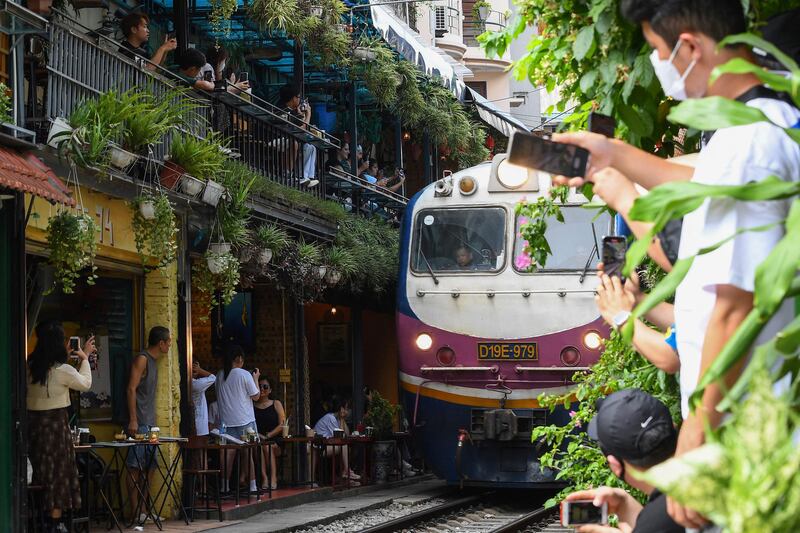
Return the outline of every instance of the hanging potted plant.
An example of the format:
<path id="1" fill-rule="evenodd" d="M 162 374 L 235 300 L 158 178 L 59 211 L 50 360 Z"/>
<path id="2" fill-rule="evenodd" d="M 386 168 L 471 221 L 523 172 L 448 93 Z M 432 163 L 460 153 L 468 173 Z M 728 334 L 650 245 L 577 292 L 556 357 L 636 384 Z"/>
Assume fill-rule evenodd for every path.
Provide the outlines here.
<path id="1" fill-rule="evenodd" d="M 488 1 L 484 0 L 478 0 L 473 6 L 473 19 L 480 22 L 485 22 L 488 18 L 491 11 L 491 5 Z"/>
<path id="2" fill-rule="evenodd" d="M 48 260 L 55 270 L 55 280 L 61 287 L 63 293 L 73 294 L 76 281 L 85 269 L 90 269 L 86 282 L 90 285 L 94 284 L 96 278 L 94 261 L 97 249 L 96 236 L 99 230 L 93 217 L 81 212 L 70 211 L 65 209 L 50 217 L 46 231 L 48 247 L 50 254 Z"/>
<path id="3" fill-rule="evenodd" d="M 264 225 L 259 228 L 256 234 L 256 239 L 258 244 L 261 248 L 258 258 L 260 263 L 265 264 L 269 263 L 274 256 L 281 253 L 285 249 L 288 244 L 290 239 L 288 233 L 282 228 L 274 224 L 269 223 Z"/>
<path id="4" fill-rule="evenodd" d="M 322 251 L 319 245 L 315 243 L 307 243 L 301 240 L 298 245 L 297 250 L 297 257 L 301 272 L 305 275 L 318 272 L 317 267 L 321 264 L 322 258 Z"/>
<path id="5" fill-rule="evenodd" d="M 347 249 L 338 245 L 333 245 L 327 251 L 325 260 L 328 266 L 327 272 L 325 276 L 325 280 L 328 285 L 335 286 L 340 282 L 343 276 L 349 278 L 356 271 L 356 263 L 353 254 Z"/>
<path id="6" fill-rule="evenodd" d="M 137 197 L 131 204 L 133 214 L 132 223 L 137 251 L 141 257 L 144 265 L 155 264 L 155 268 L 163 269 L 176 260 L 177 248 L 176 236 L 178 231 L 173 210 L 168 198 L 162 194 L 153 195 L 148 194 Z"/>
<path id="7" fill-rule="evenodd" d="M 210 179 L 223 171 L 223 166 L 227 158 L 225 151 L 227 143 L 221 143 L 221 135 L 217 133 L 211 133 L 205 139 L 186 133 L 182 133 L 175 136 L 171 144 L 169 160 L 165 161 L 160 177 L 162 186 L 173 190 L 180 180 L 182 192 L 194 198 L 203 192 L 203 201 L 215 207 L 224 192 L 224 187 Z"/>
<path id="8" fill-rule="evenodd" d="M 212 32 L 216 34 L 228 35 L 231 27 L 231 18 L 238 8 L 237 0 L 210 0 L 211 11 L 209 15 L 209 20 Z"/>
<path id="9" fill-rule="evenodd" d="M 237 258 L 229 253 L 217 254 L 209 250 L 205 255 L 204 260 L 195 263 L 192 268 L 193 273 L 192 282 L 194 286 L 200 293 L 199 304 L 209 309 L 221 304 L 226 305 L 230 304 L 236 293 L 236 288 L 239 283 L 240 277 L 239 269 L 240 264 Z"/>
<path id="10" fill-rule="evenodd" d="M 324 12 L 323 7 L 318 5 L 311 5 L 309 9 L 310 15 L 313 17 L 322 19 Z"/>

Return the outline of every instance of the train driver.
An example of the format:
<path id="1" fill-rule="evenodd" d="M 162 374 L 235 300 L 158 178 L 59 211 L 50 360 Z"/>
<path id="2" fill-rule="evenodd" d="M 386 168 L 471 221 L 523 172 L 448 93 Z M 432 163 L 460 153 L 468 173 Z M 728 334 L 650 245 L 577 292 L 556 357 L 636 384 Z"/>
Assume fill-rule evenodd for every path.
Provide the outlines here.
<path id="1" fill-rule="evenodd" d="M 476 267 L 474 260 L 472 251 L 465 245 L 461 245 L 456 249 L 455 258 L 457 264 L 458 270 L 474 270 Z"/>

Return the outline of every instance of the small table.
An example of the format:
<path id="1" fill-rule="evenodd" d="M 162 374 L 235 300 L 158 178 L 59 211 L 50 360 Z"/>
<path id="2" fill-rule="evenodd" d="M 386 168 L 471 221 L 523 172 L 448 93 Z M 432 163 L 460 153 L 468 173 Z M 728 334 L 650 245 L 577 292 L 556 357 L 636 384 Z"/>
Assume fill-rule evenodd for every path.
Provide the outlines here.
<path id="1" fill-rule="evenodd" d="M 322 442 L 321 437 L 288 436 L 282 439 L 282 442 L 294 445 L 297 451 L 304 454 L 308 452 L 310 455 L 310 466 L 309 470 L 310 476 L 305 481 L 293 480 L 292 485 L 297 486 L 307 485 L 313 487 L 315 483 L 315 448 L 314 444 Z"/>
<path id="2" fill-rule="evenodd" d="M 336 468 L 336 449 L 348 447 L 348 461 L 353 456 L 349 452 L 353 445 L 359 444 L 364 446 L 364 452 L 362 460 L 362 465 L 364 474 L 365 484 L 371 483 L 371 477 L 368 472 L 369 459 L 368 458 L 371 454 L 371 447 L 374 441 L 373 437 L 359 436 L 350 436 L 346 437 L 336 437 L 323 439 L 323 446 L 333 446 L 334 456 L 332 459 L 332 487 L 336 487 L 337 483 Z M 346 477 L 345 487 L 350 488 L 351 482 L 349 476 L 349 472 L 342 472 Z"/>
<path id="3" fill-rule="evenodd" d="M 254 473 L 257 475 L 261 465 L 261 442 L 239 444 L 231 443 L 222 444 L 216 443 L 209 443 L 206 447 L 207 450 L 217 450 L 219 453 L 219 464 L 221 465 L 222 479 L 225 479 L 228 461 L 226 451 L 231 450 L 236 452 L 236 457 L 235 461 L 241 470 L 241 452 L 246 451 L 248 455 L 255 454 Z M 235 487 L 235 504 L 238 508 L 240 504 L 240 499 L 239 476 L 237 472 Z M 256 483 L 256 501 L 261 501 L 261 489 Z M 248 490 L 247 502 L 250 503 L 250 494 Z M 271 498 L 271 488 L 269 491 Z"/>

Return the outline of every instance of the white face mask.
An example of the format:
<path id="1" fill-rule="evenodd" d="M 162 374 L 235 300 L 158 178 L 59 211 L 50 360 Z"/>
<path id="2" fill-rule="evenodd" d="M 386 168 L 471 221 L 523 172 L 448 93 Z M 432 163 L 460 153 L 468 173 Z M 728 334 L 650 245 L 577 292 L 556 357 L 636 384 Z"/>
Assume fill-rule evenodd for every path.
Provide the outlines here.
<path id="1" fill-rule="evenodd" d="M 218 68 L 219 72 L 223 72 L 224 71 L 226 66 L 226 62 L 224 61 L 223 61 L 219 64 Z"/>
<path id="2" fill-rule="evenodd" d="M 673 63 L 675 57 L 682 43 L 679 39 L 669 58 L 664 60 L 660 59 L 657 50 L 653 50 L 650 59 L 656 75 L 666 95 L 676 100 L 685 100 L 688 98 L 685 86 L 685 80 L 691 72 L 698 61 L 694 58 L 682 76 Z"/>

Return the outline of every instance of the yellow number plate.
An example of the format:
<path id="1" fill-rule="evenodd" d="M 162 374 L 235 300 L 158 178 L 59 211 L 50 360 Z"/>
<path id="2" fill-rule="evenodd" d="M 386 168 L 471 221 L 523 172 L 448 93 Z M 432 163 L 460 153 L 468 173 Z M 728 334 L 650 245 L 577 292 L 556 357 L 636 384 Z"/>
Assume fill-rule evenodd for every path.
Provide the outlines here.
<path id="1" fill-rule="evenodd" d="M 478 343 L 478 360 L 524 360 L 529 361 L 538 359 L 537 343 Z"/>

